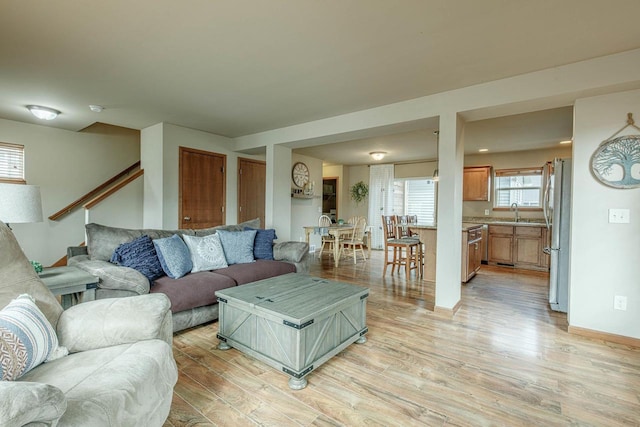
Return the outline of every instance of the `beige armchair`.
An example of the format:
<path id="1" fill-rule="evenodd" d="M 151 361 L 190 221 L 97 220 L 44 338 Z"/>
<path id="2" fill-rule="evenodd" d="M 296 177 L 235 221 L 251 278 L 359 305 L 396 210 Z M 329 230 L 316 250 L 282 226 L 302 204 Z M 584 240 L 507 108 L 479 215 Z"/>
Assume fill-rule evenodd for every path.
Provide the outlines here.
<path id="1" fill-rule="evenodd" d="M 30 294 L 55 331 L 60 345 L 68 349 L 69 355 L 37 366 L 16 380 L 0 382 L 0 426 L 41 425 L 62 426 L 161 426 L 167 418 L 177 377 L 177 369 L 171 348 L 172 324 L 169 300 L 164 294 L 151 294 L 131 298 L 107 299 L 80 304 L 63 311 L 59 303 L 40 279 L 18 245 L 13 234 L 4 223 L 0 223 L 0 310 L 20 294 Z"/>

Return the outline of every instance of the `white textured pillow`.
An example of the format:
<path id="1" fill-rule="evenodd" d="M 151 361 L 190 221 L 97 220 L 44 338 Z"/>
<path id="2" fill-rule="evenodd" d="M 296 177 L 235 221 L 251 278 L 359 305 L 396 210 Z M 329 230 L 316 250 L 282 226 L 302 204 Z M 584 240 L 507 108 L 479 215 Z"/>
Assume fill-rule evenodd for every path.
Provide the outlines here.
<path id="1" fill-rule="evenodd" d="M 217 233 L 203 237 L 183 235 L 183 238 L 191 254 L 192 268 L 191 273 L 212 270 L 229 267 L 228 266 L 220 239 L 220 237 Z"/>
<path id="2" fill-rule="evenodd" d="M 27 294 L 22 294 L 12 301 L 0 311 L 0 380 L 14 380 L 18 378 L 45 361 L 50 361 L 68 354 L 67 348 L 59 346 L 57 335 L 49 322 L 37 306 L 31 296 Z"/>

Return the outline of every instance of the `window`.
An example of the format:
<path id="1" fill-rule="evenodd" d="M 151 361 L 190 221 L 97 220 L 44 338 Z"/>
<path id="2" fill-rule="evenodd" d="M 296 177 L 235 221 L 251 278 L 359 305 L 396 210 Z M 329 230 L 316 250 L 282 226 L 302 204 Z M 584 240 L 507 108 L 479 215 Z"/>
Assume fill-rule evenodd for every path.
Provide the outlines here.
<path id="1" fill-rule="evenodd" d="M 416 215 L 420 223 L 431 223 L 435 222 L 435 204 L 436 200 L 435 189 L 435 182 L 431 179 L 426 179 L 398 179 L 394 181 L 394 214 L 399 215 Z"/>
<path id="2" fill-rule="evenodd" d="M 496 170 L 494 184 L 495 189 L 494 208 L 509 208 L 513 203 L 517 203 L 518 207 L 531 208 L 542 208 L 542 188 L 543 168 L 527 168 L 525 169 L 514 169 Z"/>
<path id="3" fill-rule="evenodd" d="M 24 146 L 20 145 L 0 142 L 0 182 L 21 183 L 25 183 L 24 176 Z"/>

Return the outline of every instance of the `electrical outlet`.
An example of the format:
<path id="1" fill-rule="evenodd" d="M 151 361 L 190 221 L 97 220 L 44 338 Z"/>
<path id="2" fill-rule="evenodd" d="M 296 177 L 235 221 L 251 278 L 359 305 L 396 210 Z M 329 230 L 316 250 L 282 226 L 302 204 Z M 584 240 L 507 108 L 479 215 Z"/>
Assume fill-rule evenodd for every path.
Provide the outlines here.
<path id="1" fill-rule="evenodd" d="M 614 295 L 614 309 L 619 310 L 626 311 L 627 307 L 627 297 L 625 296 L 620 296 L 616 295 L 615 297 Z"/>
<path id="2" fill-rule="evenodd" d="M 484 215 L 486 216 L 490 215 L 490 213 L 489 209 L 485 209 L 484 211 Z"/>
<path id="3" fill-rule="evenodd" d="M 318 212 L 318 213 L 322 213 L 322 207 L 320 206 L 317 208 Z"/>
<path id="4" fill-rule="evenodd" d="M 629 209 L 609 209 L 609 223 L 630 223 L 630 213 Z"/>
<path id="5" fill-rule="evenodd" d="M 314 253 L 316 249 L 316 245 L 310 245 L 309 248 L 309 253 Z"/>

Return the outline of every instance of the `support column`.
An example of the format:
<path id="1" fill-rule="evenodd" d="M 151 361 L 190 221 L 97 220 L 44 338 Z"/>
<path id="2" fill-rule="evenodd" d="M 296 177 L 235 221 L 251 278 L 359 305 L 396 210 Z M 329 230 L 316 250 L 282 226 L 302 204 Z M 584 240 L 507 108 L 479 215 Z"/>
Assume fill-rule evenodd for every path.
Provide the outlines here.
<path id="1" fill-rule="evenodd" d="M 291 148 L 280 145 L 270 145 L 266 147 L 266 186 L 265 209 L 265 228 L 275 228 L 279 241 L 286 241 L 290 240 L 291 230 L 291 185 Z"/>
<path id="2" fill-rule="evenodd" d="M 454 111 L 440 115 L 439 153 L 438 166 L 439 173 L 437 215 L 437 254 L 436 267 L 435 312 L 451 318 L 459 308 L 461 299 L 462 215 L 462 185 L 464 161 L 464 143 L 463 138 L 464 122 Z"/>

